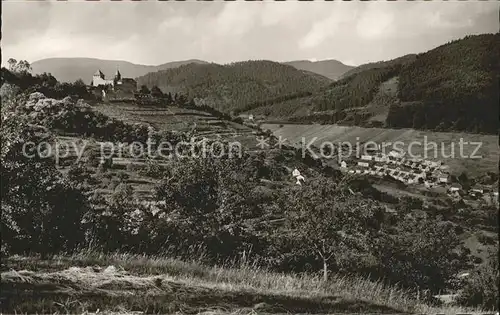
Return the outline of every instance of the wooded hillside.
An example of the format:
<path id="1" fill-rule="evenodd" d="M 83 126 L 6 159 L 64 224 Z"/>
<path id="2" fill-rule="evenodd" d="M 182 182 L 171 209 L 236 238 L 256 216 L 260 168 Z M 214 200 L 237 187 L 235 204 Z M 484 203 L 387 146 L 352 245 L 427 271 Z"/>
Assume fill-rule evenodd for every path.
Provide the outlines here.
<path id="1" fill-rule="evenodd" d="M 168 70 L 151 73 L 138 78 L 138 85 L 145 85 L 150 88 L 156 85 L 165 92 L 173 91 L 186 93 L 190 97 L 201 99 L 207 104 L 227 112 L 244 108 L 253 103 L 308 92 L 316 92 L 331 81 L 316 74 L 312 75 L 291 66 L 269 61 L 246 61 L 225 65 L 211 64 L 201 65 L 191 64 Z"/>

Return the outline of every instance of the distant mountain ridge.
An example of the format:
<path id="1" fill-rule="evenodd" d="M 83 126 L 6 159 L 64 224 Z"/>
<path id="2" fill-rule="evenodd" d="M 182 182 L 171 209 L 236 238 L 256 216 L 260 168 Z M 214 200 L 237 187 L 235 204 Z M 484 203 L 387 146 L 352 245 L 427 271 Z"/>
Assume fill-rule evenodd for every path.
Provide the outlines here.
<path id="1" fill-rule="evenodd" d="M 112 77 L 118 68 L 124 77 L 136 78 L 151 72 L 155 72 L 169 69 L 192 63 L 197 64 L 208 64 L 209 62 L 197 59 L 169 62 L 158 65 L 147 65 L 137 64 L 121 60 L 109 60 L 94 58 L 79 57 L 77 58 L 49 58 L 36 61 L 31 64 L 33 70 L 33 74 L 51 73 L 57 79 L 62 82 L 73 82 L 81 78 L 87 84 L 91 79 L 93 74 L 98 68 L 108 77 Z M 306 60 L 299 60 L 281 63 L 292 66 L 298 69 L 322 76 L 333 80 L 337 80 L 345 73 L 355 68 L 355 67 L 344 64 L 336 60 L 323 60 L 314 62 Z"/>
<path id="2" fill-rule="evenodd" d="M 33 74 L 40 74 L 45 72 L 50 73 L 57 79 L 62 82 L 73 82 L 81 78 L 85 83 L 89 84 L 95 71 L 99 69 L 108 77 L 112 77 L 118 68 L 124 77 L 135 78 L 151 72 L 173 68 L 183 65 L 192 63 L 203 64 L 208 63 L 201 60 L 193 59 L 181 61 L 170 62 L 155 66 L 153 65 L 147 65 L 135 64 L 130 62 L 117 60 L 107 60 L 92 58 L 49 58 L 36 61 L 31 64 Z"/>
<path id="3" fill-rule="evenodd" d="M 331 59 L 333 60 L 322 60 L 318 61 L 300 60 L 294 61 L 284 62 L 284 64 L 290 65 L 298 69 L 307 71 L 322 75 L 332 80 L 336 80 L 340 78 L 343 74 L 355 68 L 354 66 L 346 65 L 339 61 Z"/>
<path id="4" fill-rule="evenodd" d="M 500 33 L 471 35 L 454 40 L 423 53 L 406 55 L 392 60 L 366 64 L 352 69 L 344 74 L 340 79 L 309 95 L 272 102 L 261 102 L 262 106 L 249 109 L 247 113 L 285 121 L 313 123 L 353 125 L 371 127 L 408 128 L 439 131 L 459 131 L 494 134 L 498 132 L 499 96 L 500 60 L 497 55 L 500 50 Z"/>
<path id="5" fill-rule="evenodd" d="M 151 88 L 156 85 L 165 92 L 181 92 L 192 98 L 196 98 L 205 103 L 222 111 L 236 113 L 243 110 L 247 110 L 257 106 L 261 106 L 260 102 L 267 101 L 281 101 L 289 98 L 307 95 L 331 83 L 331 80 L 318 74 L 298 69 L 292 66 L 281 63 L 264 60 L 254 60 L 221 65 L 213 63 L 209 64 L 190 64 L 175 68 L 149 73 L 137 79 L 139 85 L 145 85 Z"/>

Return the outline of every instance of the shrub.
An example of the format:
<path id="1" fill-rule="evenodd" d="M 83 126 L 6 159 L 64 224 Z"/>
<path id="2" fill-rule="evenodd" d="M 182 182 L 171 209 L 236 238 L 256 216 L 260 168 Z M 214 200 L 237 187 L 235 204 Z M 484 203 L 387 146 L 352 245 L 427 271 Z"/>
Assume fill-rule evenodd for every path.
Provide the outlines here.
<path id="1" fill-rule="evenodd" d="M 7 246 L 16 253 L 39 253 L 44 256 L 63 251 L 73 251 L 83 242 L 84 236 L 81 224 L 82 217 L 87 209 L 88 203 L 80 183 L 75 183 L 70 179 L 78 174 L 74 173 L 67 177 L 61 175 L 55 167 L 54 161 L 42 158 L 38 155 L 29 158 L 22 154 L 22 144 L 31 141 L 38 143 L 47 139 L 47 135 L 41 137 L 21 116 L 14 115 L 9 117 L 2 117 L 1 132 L 2 153 L 1 158 L 1 172 L 2 176 L 1 185 L 2 215 L 1 225 L 2 235 L 2 244 Z"/>
<path id="2" fill-rule="evenodd" d="M 462 304 L 470 306 L 479 306 L 485 309 L 492 310 L 499 310 L 499 304 L 498 300 L 499 292 L 498 288 L 499 284 L 498 253 L 490 253 L 488 262 L 481 266 L 476 270 L 467 278 L 465 286 L 458 299 Z"/>
<path id="3" fill-rule="evenodd" d="M 433 220 L 422 218 L 414 218 L 408 216 L 396 226 L 394 233 L 379 236 L 375 240 L 375 254 L 379 260 L 378 267 L 378 273 L 380 277 L 385 277 L 388 281 L 408 287 L 424 289 L 428 289 L 432 292 L 437 292 L 446 288 L 447 282 L 455 276 L 458 271 L 466 267 L 467 259 L 464 253 L 457 253 L 454 249 L 460 244 L 460 240 L 454 232 L 454 226 L 445 222 L 437 223 Z"/>

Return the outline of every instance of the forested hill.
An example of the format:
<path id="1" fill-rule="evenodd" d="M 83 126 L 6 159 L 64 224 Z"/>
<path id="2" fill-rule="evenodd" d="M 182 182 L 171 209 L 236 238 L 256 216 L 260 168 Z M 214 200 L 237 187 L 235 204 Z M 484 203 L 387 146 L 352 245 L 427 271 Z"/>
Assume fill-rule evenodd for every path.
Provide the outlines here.
<path id="1" fill-rule="evenodd" d="M 150 73 L 138 78 L 138 85 L 145 85 L 149 87 L 157 86 L 165 92 L 184 92 L 190 97 L 195 97 L 202 100 L 206 104 L 227 112 L 241 110 L 245 108 L 251 108 L 257 102 L 271 100 L 281 100 L 294 97 L 308 95 L 317 91 L 331 82 L 328 78 L 297 69 L 291 66 L 269 61 L 260 60 L 239 62 L 226 65 L 210 64 L 191 64 L 172 69 Z"/>
<path id="2" fill-rule="evenodd" d="M 477 132 L 497 133 L 498 129 L 499 106 L 500 50 L 500 33 L 475 36 L 469 36 L 461 40 L 454 41 L 418 56 L 414 62 L 401 69 L 399 76 L 399 97 L 402 102 L 400 106 L 395 105 L 391 108 L 387 121 L 388 125 L 396 127 L 435 128 L 443 130 L 463 130 Z"/>
<path id="3" fill-rule="evenodd" d="M 273 103 L 265 102 L 259 107 L 254 107 L 250 112 L 284 120 L 311 122 L 399 128 L 410 128 L 443 131 L 460 131 L 486 133 L 497 133 L 499 112 L 499 87 L 500 59 L 498 55 L 500 48 L 500 33 L 470 36 L 450 42 L 424 53 L 416 55 L 408 55 L 389 61 L 364 65 L 347 72 L 344 78 L 311 95 Z"/>
<path id="4" fill-rule="evenodd" d="M 319 74 L 328 78 L 332 80 L 336 80 L 340 78 L 343 74 L 355 68 L 354 66 L 346 65 L 339 61 L 335 60 L 322 60 L 318 61 L 300 60 L 296 61 L 285 62 L 284 64 L 290 65 L 300 70 L 308 71 Z"/>

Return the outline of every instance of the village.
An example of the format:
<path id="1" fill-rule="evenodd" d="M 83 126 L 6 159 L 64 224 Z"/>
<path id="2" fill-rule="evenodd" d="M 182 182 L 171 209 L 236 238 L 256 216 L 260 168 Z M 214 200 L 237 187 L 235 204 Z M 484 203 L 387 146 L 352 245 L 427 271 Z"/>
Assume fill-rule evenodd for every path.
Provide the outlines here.
<path id="1" fill-rule="evenodd" d="M 491 199 L 497 200 L 498 196 L 498 190 L 490 186 L 477 184 L 470 187 L 464 187 L 455 177 L 450 174 L 449 167 L 442 160 L 433 161 L 425 159 L 415 158 L 405 158 L 404 154 L 396 151 L 390 151 L 387 155 L 379 150 L 372 150 L 358 157 L 340 161 L 340 169 L 344 172 L 351 174 L 365 175 L 383 178 L 390 178 L 406 185 L 412 185 L 429 190 L 436 190 L 444 192 L 454 199 L 478 199 L 489 195 Z"/>

